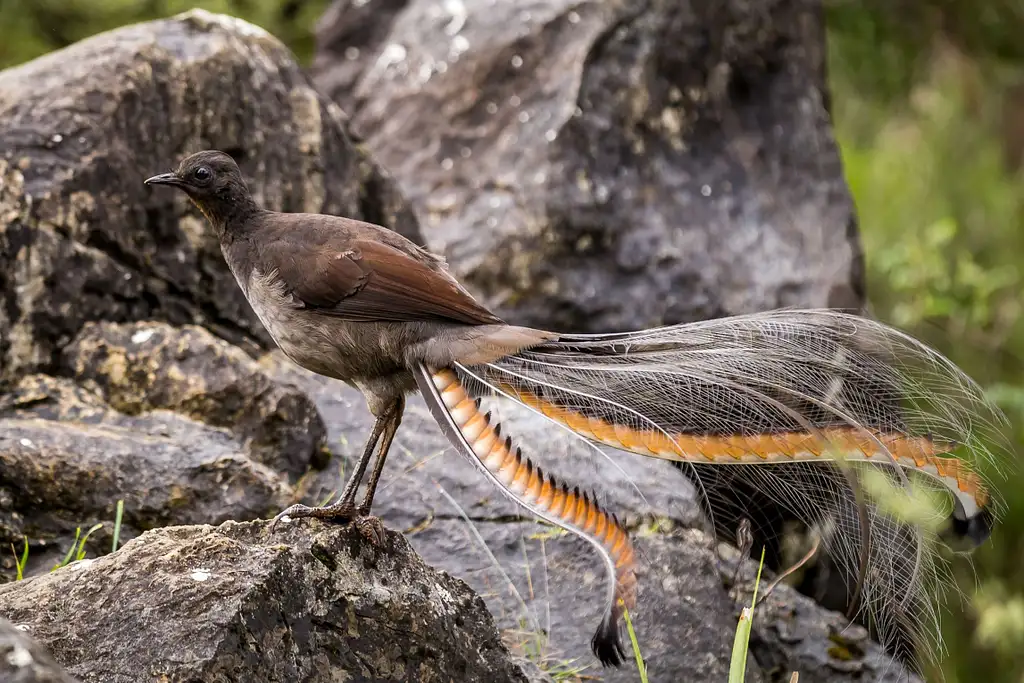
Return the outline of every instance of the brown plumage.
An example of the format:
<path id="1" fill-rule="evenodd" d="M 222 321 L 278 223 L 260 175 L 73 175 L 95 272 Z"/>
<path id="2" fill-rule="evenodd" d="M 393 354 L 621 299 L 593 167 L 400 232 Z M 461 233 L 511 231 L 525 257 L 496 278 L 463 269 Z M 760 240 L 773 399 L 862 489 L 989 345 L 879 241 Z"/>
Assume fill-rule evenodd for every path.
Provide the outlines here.
<path id="1" fill-rule="evenodd" d="M 379 521 L 369 514 L 384 462 L 402 418 L 406 394 L 416 390 L 415 369 L 484 364 L 556 337 L 553 333 L 509 325 L 482 306 L 449 274 L 444 260 L 384 227 L 347 218 L 320 214 L 278 213 L 264 210 L 255 203 L 234 160 L 222 152 L 204 151 L 186 158 L 175 171 L 146 179 L 148 185 L 167 185 L 183 190 L 215 227 L 228 265 L 252 308 L 276 343 L 291 360 L 311 371 L 346 382 L 360 390 L 376 420 L 370 436 L 338 502 L 318 509 L 298 504 L 286 509 L 274 519 L 310 517 L 354 522 L 375 540 L 382 534 Z M 572 526 L 599 547 L 614 548 L 613 579 L 618 575 L 616 599 L 633 599 L 632 547 L 624 528 L 586 497 L 579 497 L 580 512 L 556 514 L 555 523 Z M 591 644 L 602 663 L 619 665 L 623 655 L 617 623 L 620 607 L 611 605 Z M 506 461 L 524 471 L 516 477 L 521 484 L 541 484 L 531 465 L 518 452 Z M 375 450 L 377 455 L 361 504 L 356 504 L 357 490 Z M 597 526 L 577 518 L 590 515 L 603 521 L 600 538 L 579 528 Z"/>
<path id="2" fill-rule="evenodd" d="M 202 151 L 183 160 L 176 171 L 149 178 L 145 183 L 169 185 L 184 191 L 216 228 L 225 259 L 252 308 L 282 351 L 294 362 L 314 372 L 349 383 L 362 391 L 372 414 L 377 418 L 371 437 L 338 503 L 321 509 L 294 506 L 281 515 L 347 519 L 367 516 L 386 453 L 403 414 L 405 395 L 416 388 L 411 371 L 419 362 L 433 367 L 488 362 L 553 337 L 549 333 L 508 325 L 481 305 L 449 274 L 444 260 L 382 226 L 330 215 L 270 212 L 257 206 L 233 159 L 220 151 Z M 382 445 L 362 503 L 355 506 L 355 493 L 378 439 Z"/>

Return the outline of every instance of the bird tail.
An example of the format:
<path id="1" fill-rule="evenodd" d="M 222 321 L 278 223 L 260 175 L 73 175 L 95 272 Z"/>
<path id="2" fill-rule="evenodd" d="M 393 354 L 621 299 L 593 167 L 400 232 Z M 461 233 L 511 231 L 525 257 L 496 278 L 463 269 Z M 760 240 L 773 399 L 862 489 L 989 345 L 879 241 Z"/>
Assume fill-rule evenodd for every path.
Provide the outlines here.
<path id="1" fill-rule="evenodd" d="M 985 476 L 1002 473 L 1009 460 L 1004 416 L 986 400 L 980 388 L 945 357 L 911 337 L 875 321 L 830 310 L 779 310 L 627 333 L 595 335 L 565 335 L 493 362 L 468 367 L 458 364 L 433 375 L 431 385 L 443 395 L 453 386 L 476 395 L 487 392 L 513 399 L 588 440 L 627 452 L 684 463 L 705 493 L 746 488 L 776 503 L 821 534 L 827 554 L 859 588 L 859 605 L 885 645 L 908 634 L 915 646 L 938 639 L 937 616 L 941 584 L 949 577 L 934 541 L 954 539 L 976 545 L 985 540 L 1003 507 Z M 550 513 L 551 496 L 533 462 L 508 455 L 508 447 L 493 457 L 504 485 L 514 496 Z M 447 414 L 470 451 L 481 455 L 474 417 L 446 400 Z M 607 555 L 608 538 L 594 541 L 590 519 L 577 514 L 572 522 Z M 577 497 L 581 512 L 593 501 Z"/>
<path id="2" fill-rule="evenodd" d="M 624 656 L 619 630 L 622 608 L 634 608 L 636 597 L 635 553 L 627 531 L 616 517 L 602 509 L 592 492 L 582 492 L 543 470 L 524 454 L 512 435 L 503 432 L 501 424 L 493 420 L 491 413 L 481 411 L 481 399 L 471 397 L 455 370 L 444 368 L 433 371 L 420 364 L 413 375 L 430 411 L 451 443 L 495 485 L 511 499 L 541 519 L 586 539 L 593 545 L 603 559 L 609 578 L 604 616 L 591 641 L 592 649 L 603 665 L 620 665 Z"/>

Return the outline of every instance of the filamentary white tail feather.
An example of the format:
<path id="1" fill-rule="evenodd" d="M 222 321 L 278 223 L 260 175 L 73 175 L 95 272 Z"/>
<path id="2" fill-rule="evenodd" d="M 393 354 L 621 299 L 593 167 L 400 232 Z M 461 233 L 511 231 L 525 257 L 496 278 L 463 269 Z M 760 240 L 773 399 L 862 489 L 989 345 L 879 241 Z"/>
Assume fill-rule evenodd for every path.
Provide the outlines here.
<path id="1" fill-rule="evenodd" d="M 717 501 L 747 489 L 823 533 L 824 550 L 852 583 L 861 581 L 860 609 L 883 643 L 895 650 L 914 650 L 918 658 L 929 659 L 940 651 L 938 620 L 942 587 L 951 579 L 939 540 L 951 532 L 981 542 L 1003 508 L 987 477 L 1003 475 L 1012 463 L 1004 432 L 1006 420 L 974 382 L 945 357 L 906 334 L 878 322 L 831 310 L 780 310 L 626 333 L 598 335 L 568 335 L 486 365 L 460 369 L 477 392 L 488 391 L 513 398 L 591 441 L 682 463 L 708 495 L 707 508 L 711 516 L 735 514 L 743 499 L 722 507 Z M 893 504 L 878 487 L 879 476 L 895 485 L 895 493 L 923 487 L 944 494 L 939 507 L 912 520 L 892 516 Z M 866 492 L 866 506 L 856 502 Z"/>

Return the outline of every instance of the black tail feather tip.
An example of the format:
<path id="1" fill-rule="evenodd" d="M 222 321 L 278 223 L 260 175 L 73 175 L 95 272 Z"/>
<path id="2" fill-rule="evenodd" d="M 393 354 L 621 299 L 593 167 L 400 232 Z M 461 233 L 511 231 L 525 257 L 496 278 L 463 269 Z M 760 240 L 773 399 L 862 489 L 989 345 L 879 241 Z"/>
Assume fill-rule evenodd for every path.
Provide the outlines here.
<path id="1" fill-rule="evenodd" d="M 995 522 L 995 516 L 989 508 L 983 508 L 974 515 L 968 518 L 955 513 L 951 517 L 951 530 L 953 539 L 961 543 L 965 543 L 971 547 L 975 548 L 985 543 L 991 535 Z"/>
<path id="2" fill-rule="evenodd" d="M 604 667 L 612 666 L 620 667 L 626 655 L 622 645 L 617 619 L 610 617 L 603 620 L 594 635 L 591 642 L 592 651 Z"/>

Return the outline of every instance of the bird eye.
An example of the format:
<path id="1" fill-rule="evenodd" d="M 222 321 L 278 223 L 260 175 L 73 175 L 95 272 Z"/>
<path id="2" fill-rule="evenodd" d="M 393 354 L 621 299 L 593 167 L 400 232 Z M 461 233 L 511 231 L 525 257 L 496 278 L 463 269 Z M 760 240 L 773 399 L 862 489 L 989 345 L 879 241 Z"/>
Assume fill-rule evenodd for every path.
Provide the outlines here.
<path id="1" fill-rule="evenodd" d="M 197 181 L 202 182 L 206 182 L 212 177 L 212 173 L 209 168 L 204 166 L 200 166 L 193 172 L 193 176 Z"/>

